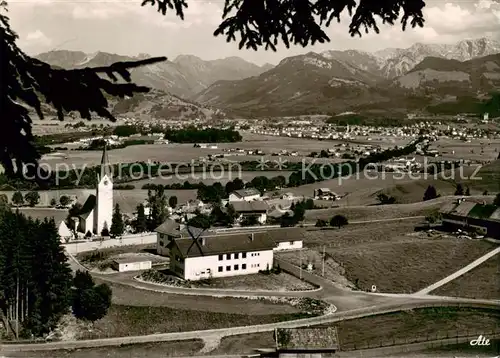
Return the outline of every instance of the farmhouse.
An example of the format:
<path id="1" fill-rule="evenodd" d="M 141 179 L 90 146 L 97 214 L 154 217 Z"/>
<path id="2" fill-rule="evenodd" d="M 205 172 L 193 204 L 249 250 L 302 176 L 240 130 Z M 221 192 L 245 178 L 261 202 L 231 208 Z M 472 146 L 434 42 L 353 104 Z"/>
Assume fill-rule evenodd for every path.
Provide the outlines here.
<path id="1" fill-rule="evenodd" d="M 249 201 L 258 200 L 261 196 L 259 191 L 257 189 L 253 188 L 245 188 L 247 189 L 242 189 L 234 191 L 235 192 L 230 193 L 229 197 L 229 201 L 231 202 L 244 201 Z"/>
<path id="2" fill-rule="evenodd" d="M 442 217 L 443 226 L 452 230 L 461 229 L 468 231 L 472 231 L 495 238 L 500 238 L 500 207 L 489 204 L 481 204 L 470 201 L 465 201 L 459 200 L 455 202 L 447 205 L 440 210 Z"/>
<path id="3" fill-rule="evenodd" d="M 104 229 L 109 230 L 112 223 L 113 205 L 113 194 L 112 171 L 109 161 L 106 147 L 104 147 L 102 155 L 100 175 L 98 173 L 97 182 L 96 195 L 90 195 L 84 204 L 78 215 L 79 220 L 78 227 L 78 231 L 85 233 L 89 232 L 100 235 Z"/>
<path id="4" fill-rule="evenodd" d="M 328 188 L 318 188 L 320 189 L 315 189 L 313 194 L 313 198 L 317 200 L 336 200 L 340 198 L 340 196 Z"/>
<path id="5" fill-rule="evenodd" d="M 267 211 L 270 209 L 267 203 L 263 201 L 237 201 L 230 204 L 234 207 L 234 209 L 238 216 L 237 219 L 240 222 L 251 217 L 255 217 L 258 223 L 265 224 L 267 220 Z"/>

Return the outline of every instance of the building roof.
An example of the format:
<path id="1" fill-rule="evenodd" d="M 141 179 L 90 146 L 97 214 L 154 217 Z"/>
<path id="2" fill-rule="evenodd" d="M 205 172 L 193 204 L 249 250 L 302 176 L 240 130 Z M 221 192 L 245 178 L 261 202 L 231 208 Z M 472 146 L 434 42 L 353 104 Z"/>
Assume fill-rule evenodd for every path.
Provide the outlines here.
<path id="1" fill-rule="evenodd" d="M 450 205 L 446 205 L 441 211 L 441 213 L 446 214 L 451 214 L 453 215 L 466 217 L 472 209 L 477 203 L 469 201 L 464 201 L 460 203 L 453 203 Z"/>
<path id="2" fill-rule="evenodd" d="M 205 236 L 197 241 L 200 243 L 202 251 L 201 251 L 197 244 L 193 244 L 193 239 L 187 238 L 175 239 L 173 241 L 184 258 L 206 256 L 217 255 L 227 253 L 272 250 L 276 245 L 272 238 L 266 233 L 254 233 L 252 238 L 252 233 L 239 233 L 220 236 Z M 202 245 L 202 240 L 205 243 Z"/>
<path id="3" fill-rule="evenodd" d="M 269 205 L 264 201 L 235 201 L 237 202 L 233 202 L 230 204 L 234 207 L 235 211 L 240 213 L 243 212 L 265 212 L 269 209 Z"/>
<path id="4" fill-rule="evenodd" d="M 107 151 L 107 147 L 106 142 L 103 149 L 103 151 L 101 161 L 101 168 L 100 175 L 99 179 L 102 179 L 107 174 L 108 178 L 112 179 L 112 167 L 110 164 Z"/>
<path id="5" fill-rule="evenodd" d="M 277 350 L 336 350 L 338 347 L 337 332 L 335 326 L 317 326 L 315 327 L 304 327 L 288 329 L 279 328 L 276 332 L 277 336 Z"/>
<path id="6" fill-rule="evenodd" d="M 448 214 L 457 216 L 474 218 L 478 219 L 500 221 L 500 208 L 494 205 L 490 204 L 480 204 L 476 202 L 472 201 L 464 201 L 460 203 L 454 202 L 446 205 L 439 211 L 443 214 Z"/>
<path id="7" fill-rule="evenodd" d="M 83 219 L 85 219 L 91 214 L 94 209 L 96 205 L 97 200 L 96 196 L 91 194 L 87 199 L 84 204 L 77 216 Z"/>
<path id="8" fill-rule="evenodd" d="M 190 257 L 194 257 L 214 255 L 236 252 L 242 252 L 270 250 L 276 247 L 278 242 L 295 241 L 303 240 L 303 230 L 300 228 L 280 228 L 270 230 L 254 231 L 247 233 L 239 233 L 220 235 L 213 235 L 213 232 L 207 231 L 202 235 L 198 241 L 201 244 L 203 238 L 205 243 L 202 247 L 203 255 L 197 246 L 190 237 L 186 236 L 174 240 L 184 258 Z M 253 232 L 253 240 L 251 239 Z"/>
<path id="9" fill-rule="evenodd" d="M 497 208 L 499 209 L 497 209 L 491 214 L 490 219 L 495 220 L 496 220 L 500 221 L 500 207 Z"/>
<path id="10" fill-rule="evenodd" d="M 140 262 L 149 262 L 153 261 L 149 258 L 145 257 L 124 257 L 122 258 L 117 258 L 113 259 L 113 261 L 119 264 L 124 264 Z"/>
<path id="11" fill-rule="evenodd" d="M 155 231 L 161 234 L 164 234 L 175 237 L 181 237 L 180 228 L 180 224 L 173 220 L 169 218 L 167 218 L 162 224 L 155 229 Z"/>
<path id="12" fill-rule="evenodd" d="M 246 188 L 244 189 L 240 189 L 233 192 L 231 193 L 238 196 L 243 198 L 243 197 L 256 195 L 260 195 L 260 191 L 255 188 Z"/>

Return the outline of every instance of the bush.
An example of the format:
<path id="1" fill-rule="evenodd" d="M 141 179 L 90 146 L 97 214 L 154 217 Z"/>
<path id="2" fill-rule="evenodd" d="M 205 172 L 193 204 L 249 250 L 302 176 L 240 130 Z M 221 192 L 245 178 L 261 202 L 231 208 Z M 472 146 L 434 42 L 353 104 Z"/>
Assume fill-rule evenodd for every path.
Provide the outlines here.
<path id="1" fill-rule="evenodd" d="M 330 226 L 335 227 L 341 228 L 341 227 L 346 225 L 348 224 L 348 220 L 345 216 L 341 215 L 335 215 L 330 221 Z"/>
<path id="2" fill-rule="evenodd" d="M 315 227 L 324 227 L 328 226 L 328 225 L 327 221 L 322 219 L 318 219 L 316 222 Z"/>

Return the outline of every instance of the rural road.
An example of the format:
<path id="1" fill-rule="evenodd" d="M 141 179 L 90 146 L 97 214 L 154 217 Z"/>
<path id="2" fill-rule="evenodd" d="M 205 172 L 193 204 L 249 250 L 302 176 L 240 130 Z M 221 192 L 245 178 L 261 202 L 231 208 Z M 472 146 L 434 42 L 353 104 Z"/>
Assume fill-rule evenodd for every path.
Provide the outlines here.
<path id="1" fill-rule="evenodd" d="M 205 341 L 209 341 L 215 338 L 243 334 L 272 331 L 277 328 L 293 328 L 306 326 L 339 322 L 344 320 L 364 317 L 379 314 L 389 313 L 419 308 L 432 307 L 446 307 L 451 306 L 490 309 L 500 309 L 500 303 L 496 303 L 485 300 L 472 300 L 468 299 L 450 300 L 443 299 L 437 302 L 434 300 L 423 300 L 415 301 L 409 300 L 403 303 L 392 303 L 331 314 L 323 316 L 269 324 L 198 331 L 168 333 L 137 336 L 122 337 L 88 340 L 51 342 L 47 343 L 21 344 L 9 344 L 1 346 L 0 352 L 4 353 L 26 351 L 87 348 L 94 347 L 115 346 L 125 344 L 174 341 L 182 340 L 201 339 Z"/>

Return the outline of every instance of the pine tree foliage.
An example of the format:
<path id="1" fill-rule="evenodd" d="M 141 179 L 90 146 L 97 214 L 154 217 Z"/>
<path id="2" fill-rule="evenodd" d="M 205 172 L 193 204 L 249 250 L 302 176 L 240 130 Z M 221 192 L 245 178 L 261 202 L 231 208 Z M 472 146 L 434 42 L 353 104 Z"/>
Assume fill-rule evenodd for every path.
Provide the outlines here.
<path id="1" fill-rule="evenodd" d="M 71 70 L 59 69 L 25 54 L 16 44 L 17 34 L 11 29 L 6 12 L 6 2 L 2 2 L 0 6 L 0 122 L 2 129 L 0 133 L 0 162 L 8 174 L 20 173 L 19 169 L 26 165 L 37 173 L 35 169 L 40 155 L 36 148 L 32 131 L 31 110 L 43 119 L 42 101 L 56 109 L 58 118 L 63 121 L 65 113 L 76 111 L 84 118 L 90 120 L 92 113 L 114 121 L 115 119 L 108 109 L 108 102 L 104 94 L 118 97 L 131 96 L 135 93 L 148 91 L 148 88 L 131 83 L 130 69 L 166 60 L 165 56 L 137 61 L 119 62 L 106 67 L 87 68 Z M 102 75 L 108 75 L 106 80 Z M 118 83 L 120 77 L 123 81 Z"/>
<path id="2" fill-rule="evenodd" d="M 351 17 L 349 32 L 351 36 L 360 35 L 362 30 L 367 34 L 371 28 L 378 34 L 380 30 L 376 18 L 377 16 L 384 23 L 393 25 L 397 19 L 401 18 L 402 30 L 406 29 L 407 25 L 423 27 L 424 21 L 422 10 L 425 5 L 423 0 L 360 0 L 358 4 L 353 0 L 226 0 L 223 12 L 223 20 L 214 33 L 215 36 L 226 35 L 227 42 L 236 41 L 239 36 L 239 48 L 256 49 L 263 46 L 274 51 L 280 40 L 288 49 L 291 44 L 305 46 L 331 41 L 324 31 L 335 18 L 339 23 L 341 14 L 347 11 Z M 188 6 L 186 0 L 144 0 L 142 4 L 156 6 L 159 12 L 165 15 L 169 9 L 175 9 L 176 15 L 184 20 L 184 11 Z"/>
<path id="3" fill-rule="evenodd" d="M 66 260 L 54 220 L 37 221 L 27 218 L 19 213 L 8 210 L 0 213 L 0 316 L 4 323 L 9 322 L 18 318 L 22 332 L 39 336 L 47 333 L 55 327 L 63 315 L 68 312 L 71 302 L 71 272 Z"/>
<path id="4" fill-rule="evenodd" d="M 124 230 L 124 223 L 122 215 L 120 209 L 119 204 L 116 204 L 115 207 L 112 217 L 112 222 L 111 226 L 110 231 L 111 236 L 115 237 L 119 237 L 123 234 Z"/>

